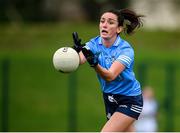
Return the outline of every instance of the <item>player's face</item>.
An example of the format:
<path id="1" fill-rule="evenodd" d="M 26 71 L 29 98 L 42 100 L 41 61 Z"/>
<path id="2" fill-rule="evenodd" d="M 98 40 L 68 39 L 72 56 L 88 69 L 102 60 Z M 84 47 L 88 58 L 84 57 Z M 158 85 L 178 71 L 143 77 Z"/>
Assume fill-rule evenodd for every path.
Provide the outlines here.
<path id="1" fill-rule="evenodd" d="M 112 13 L 108 12 L 105 13 L 101 16 L 99 26 L 100 32 L 100 36 L 104 39 L 110 39 L 116 37 L 118 33 L 119 34 L 121 30 L 121 29 L 118 25 L 118 19 L 116 15 Z"/>

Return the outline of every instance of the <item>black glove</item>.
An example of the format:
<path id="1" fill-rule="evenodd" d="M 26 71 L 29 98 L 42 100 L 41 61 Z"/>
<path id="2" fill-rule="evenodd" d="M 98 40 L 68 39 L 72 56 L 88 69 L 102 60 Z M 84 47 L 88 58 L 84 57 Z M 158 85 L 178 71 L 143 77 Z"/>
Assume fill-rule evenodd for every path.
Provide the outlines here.
<path id="1" fill-rule="evenodd" d="M 73 32 L 72 34 L 74 43 L 73 48 L 74 49 L 79 53 L 82 49 L 82 48 L 84 45 L 85 44 L 81 44 L 81 39 L 79 39 L 78 34 L 77 32 Z"/>
<path id="2" fill-rule="evenodd" d="M 85 49 L 87 48 L 82 48 L 82 51 L 84 55 L 86 58 L 86 59 L 92 68 L 93 67 L 94 67 L 98 65 L 98 56 L 93 54 L 92 51 Z"/>

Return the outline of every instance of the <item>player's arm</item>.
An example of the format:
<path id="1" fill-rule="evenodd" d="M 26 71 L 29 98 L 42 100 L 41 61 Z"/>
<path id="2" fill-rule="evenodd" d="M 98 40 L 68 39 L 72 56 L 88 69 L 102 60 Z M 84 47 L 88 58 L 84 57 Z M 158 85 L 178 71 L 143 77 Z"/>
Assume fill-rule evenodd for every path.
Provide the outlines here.
<path id="1" fill-rule="evenodd" d="M 94 67 L 96 72 L 105 80 L 107 81 L 111 81 L 115 79 L 125 68 L 125 66 L 121 63 L 117 61 L 114 61 L 114 62 L 109 69 L 103 68 L 101 65 L 97 64 L 98 65 Z"/>
<path id="2" fill-rule="evenodd" d="M 101 77 L 108 81 L 111 81 L 115 79 L 126 67 L 129 68 L 130 68 L 130 66 L 133 61 L 134 53 L 132 49 L 131 48 L 127 48 L 129 49 L 124 50 L 122 54 L 116 59 L 108 70 L 104 68 L 99 65 L 98 64 L 95 68 L 96 72 L 100 74 Z"/>
<path id="3" fill-rule="evenodd" d="M 79 52 L 80 62 L 80 64 L 84 64 L 86 61 L 86 59 L 83 53 L 81 52 L 83 51 Z"/>
<path id="4" fill-rule="evenodd" d="M 95 68 L 95 70 L 103 79 L 107 81 L 111 81 L 115 79 L 125 68 L 125 66 L 121 63 L 118 61 L 114 61 L 114 62 L 109 69 L 104 68 L 100 65 L 98 63 L 98 57 L 91 52 L 92 51 L 85 49 L 87 48 L 82 48 L 82 52 L 86 59 L 90 65 L 90 66 Z"/>
<path id="5" fill-rule="evenodd" d="M 75 49 L 78 54 L 79 54 L 80 60 L 80 64 L 84 64 L 86 61 L 86 59 L 82 52 L 83 45 L 84 47 L 85 45 L 86 44 L 81 44 L 81 39 L 79 37 L 77 32 L 73 32 L 72 34 L 73 38 L 73 44 L 74 42 L 73 49 Z"/>

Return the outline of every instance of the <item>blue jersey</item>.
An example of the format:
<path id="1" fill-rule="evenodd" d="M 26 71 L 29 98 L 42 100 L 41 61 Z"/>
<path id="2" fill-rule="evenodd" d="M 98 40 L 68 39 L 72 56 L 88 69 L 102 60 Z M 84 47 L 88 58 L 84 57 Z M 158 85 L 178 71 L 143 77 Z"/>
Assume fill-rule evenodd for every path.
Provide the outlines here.
<path id="1" fill-rule="evenodd" d="M 118 61 L 124 65 L 126 67 L 125 68 L 114 80 L 110 82 L 106 81 L 97 74 L 98 78 L 100 82 L 101 88 L 104 93 L 119 94 L 129 96 L 136 96 L 141 94 L 141 88 L 139 82 L 136 80 L 135 75 L 133 71 L 134 59 L 134 51 L 130 44 L 126 41 L 120 38 L 120 36 L 118 36 L 116 40 L 112 46 L 108 48 L 105 47 L 102 43 L 102 38 L 99 36 L 97 36 L 86 43 L 86 48 L 91 50 L 93 53 L 98 55 L 98 61 L 100 65 L 104 68 L 109 69 L 114 61 Z"/>

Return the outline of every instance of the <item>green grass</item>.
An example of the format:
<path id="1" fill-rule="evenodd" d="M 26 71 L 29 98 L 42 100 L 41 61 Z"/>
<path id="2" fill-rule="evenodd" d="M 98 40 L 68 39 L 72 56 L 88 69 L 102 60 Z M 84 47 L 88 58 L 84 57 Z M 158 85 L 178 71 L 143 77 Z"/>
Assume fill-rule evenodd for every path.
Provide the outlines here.
<path id="1" fill-rule="evenodd" d="M 36 24 L 15 26 L 7 25 L 0 25 L 0 68 L 2 68 L 2 58 L 9 58 L 10 60 L 9 91 L 9 131 L 68 131 L 68 121 L 69 123 L 68 114 L 69 109 L 68 100 L 68 91 L 69 87 L 74 88 L 74 85 L 69 82 L 71 74 L 63 74 L 58 72 L 53 68 L 52 59 L 53 54 L 59 47 L 66 46 L 72 46 L 72 32 L 77 31 L 84 42 L 97 35 L 98 35 L 98 28 L 97 24 L 86 24 L 82 23 L 72 24 L 69 23 L 57 24 L 44 23 L 46 24 Z M 180 131 L 178 124 L 180 120 L 179 111 L 180 104 L 179 103 L 179 90 L 180 86 L 179 81 L 180 72 L 179 68 L 180 54 L 179 52 L 180 48 L 180 32 L 178 31 L 169 32 L 165 31 L 151 31 L 141 30 L 132 36 L 122 36 L 130 42 L 131 42 L 135 50 L 135 73 L 138 78 L 137 68 L 138 64 L 144 62 L 148 63 L 147 79 L 146 84 L 154 87 L 155 94 L 160 106 L 158 118 L 159 124 L 159 131 L 166 131 L 166 124 L 167 118 L 165 102 L 166 95 L 171 92 L 166 92 L 166 74 L 165 65 L 169 62 L 174 64 L 176 68 L 175 78 L 174 103 L 174 131 Z M 77 108 L 74 110 L 77 114 L 77 131 L 99 131 L 105 122 L 106 121 L 103 102 L 99 84 L 94 71 L 87 64 L 81 67 L 76 71 L 77 81 Z M 0 115 L 2 111 L 2 99 L 0 99 Z M 2 120 L 0 120 L 0 132 L 2 128 Z M 2 77 L 0 77 L 0 86 L 2 86 Z M 2 69 L 0 69 L 0 75 L 2 75 Z M 0 95 L 2 95 L 2 91 L 0 91 Z"/>

